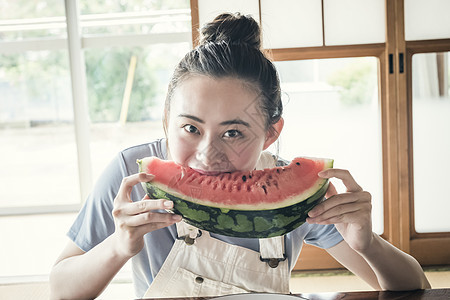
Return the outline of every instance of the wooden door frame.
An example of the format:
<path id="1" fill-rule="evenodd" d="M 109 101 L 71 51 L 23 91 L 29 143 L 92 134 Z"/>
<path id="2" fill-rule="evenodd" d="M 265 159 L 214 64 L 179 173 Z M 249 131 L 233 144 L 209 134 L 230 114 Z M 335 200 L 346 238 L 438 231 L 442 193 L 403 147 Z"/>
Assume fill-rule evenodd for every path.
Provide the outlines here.
<path id="1" fill-rule="evenodd" d="M 404 22 L 404 0 L 386 0 L 387 32 L 386 53 L 393 54 L 394 60 L 394 80 L 388 80 L 386 85 L 393 90 L 387 92 L 387 97 L 392 99 L 396 104 L 394 109 L 396 114 L 397 130 L 392 136 L 397 139 L 398 179 L 396 180 L 398 185 L 398 199 L 394 198 L 395 193 L 393 191 L 387 214 L 389 235 L 389 241 L 402 250 L 409 253 L 417 259 L 421 265 L 429 265 L 450 264 L 450 232 L 442 233 L 416 233 L 414 219 L 413 143 L 412 114 L 412 56 L 418 53 L 441 52 L 450 51 L 450 39 L 411 41 L 405 41 Z M 403 63 L 403 73 L 399 70 Z"/>
<path id="2" fill-rule="evenodd" d="M 199 15 L 199 11 L 198 0 L 190 0 L 191 15 L 192 33 L 192 41 L 193 47 L 197 46 L 199 42 L 199 32 L 200 26 Z"/>
<path id="3" fill-rule="evenodd" d="M 264 49 L 266 56 L 273 61 L 287 61 L 317 59 L 338 58 L 363 57 L 378 57 L 379 104 L 382 123 L 383 183 L 385 185 L 392 180 L 390 175 L 386 172 L 391 169 L 386 163 L 390 161 L 396 161 L 396 159 L 389 159 L 395 151 L 396 145 L 390 147 L 385 145 L 392 145 L 386 141 L 387 136 L 393 142 L 397 141 L 397 136 L 391 137 L 385 133 L 390 132 L 385 125 L 387 120 L 396 114 L 387 117 L 389 104 L 386 94 L 387 89 L 385 86 L 388 69 L 386 65 L 386 43 L 378 43 L 376 44 L 346 45 L 342 46 L 330 46 L 308 47 L 276 49 Z M 340 264 L 323 249 L 306 244 L 304 243 L 300 257 L 296 263 L 294 270 L 310 270 L 333 269 L 345 268 Z M 192 25 L 192 37 L 194 47 L 198 45 L 199 37 L 199 21 L 198 0 L 190 0 L 191 5 Z M 384 202 L 384 206 L 391 201 L 387 201 L 392 193 L 387 192 L 385 187 L 383 192 Z M 385 229 L 389 227 L 385 220 L 384 225 Z"/>
<path id="4" fill-rule="evenodd" d="M 408 156 L 407 167 L 409 171 L 407 179 L 408 181 L 408 191 L 409 197 L 404 200 L 409 202 L 411 220 L 409 225 L 410 239 L 410 254 L 414 256 L 423 265 L 435 265 L 450 264 L 450 232 L 432 233 L 419 233 L 415 231 L 414 214 L 414 193 L 413 140 L 412 93 L 412 72 L 408 72 L 407 83 L 406 97 L 404 97 L 404 110 L 399 112 L 407 116 L 405 127 L 409 128 L 407 134 L 408 139 L 403 142 L 403 148 L 408 148 Z M 450 39 L 441 39 L 439 40 L 413 41 L 407 41 L 405 46 L 406 50 L 406 67 L 411 71 L 412 63 L 412 58 L 414 54 L 423 53 L 450 52 Z"/>
<path id="5" fill-rule="evenodd" d="M 450 255 L 446 249 L 450 249 L 450 233 L 433 233 L 421 234 L 414 231 L 414 219 L 412 141 L 412 83 L 411 68 L 412 54 L 425 52 L 450 51 L 450 39 L 429 41 L 406 42 L 404 30 L 404 0 L 385 0 L 386 14 L 386 43 L 336 46 L 330 46 L 272 49 L 265 49 L 265 54 L 273 61 L 287 61 L 315 59 L 359 57 L 369 56 L 378 58 L 379 97 L 382 132 L 382 147 L 384 231 L 381 236 L 400 249 L 413 255 L 424 265 L 431 265 L 445 262 L 450 264 Z M 301 255 L 294 268 L 296 270 L 310 270 L 343 268 L 325 250 L 305 244 Z M 198 0 L 190 0 L 192 20 L 192 36 L 194 48 L 198 43 L 199 37 L 199 21 Z M 400 64 L 403 64 L 403 72 L 400 72 Z"/>

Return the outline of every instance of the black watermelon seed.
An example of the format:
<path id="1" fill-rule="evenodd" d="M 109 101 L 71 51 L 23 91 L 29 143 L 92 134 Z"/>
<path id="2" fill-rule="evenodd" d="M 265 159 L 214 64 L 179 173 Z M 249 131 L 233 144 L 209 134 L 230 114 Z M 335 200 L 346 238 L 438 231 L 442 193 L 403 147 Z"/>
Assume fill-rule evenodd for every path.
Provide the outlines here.
<path id="1" fill-rule="evenodd" d="M 262 185 L 262 189 L 263 188 L 266 195 L 267 195 L 267 190 L 265 185 Z"/>
<path id="2" fill-rule="evenodd" d="M 243 182 L 246 182 L 247 178 L 244 174 L 242 177 Z"/>
<path id="3" fill-rule="evenodd" d="M 298 162 L 296 162 L 296 165 L 300 165 L 300 163 Z"/>

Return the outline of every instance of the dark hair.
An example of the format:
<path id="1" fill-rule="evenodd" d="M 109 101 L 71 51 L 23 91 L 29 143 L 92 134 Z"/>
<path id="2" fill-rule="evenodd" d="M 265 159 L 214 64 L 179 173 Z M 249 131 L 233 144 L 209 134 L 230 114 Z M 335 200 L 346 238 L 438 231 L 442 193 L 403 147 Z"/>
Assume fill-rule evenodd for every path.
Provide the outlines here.
<path id="1" fill-rule="evenodd" d="M 261 33 L 259 25 L 252 17 L 239 14 L 226 14 L 218 15 L 212 22 L 206 24 L 201 30 L 200 45 L 185 55 L 176 68 L 168 88 L 165 106 L 165 124 L 169 111 L 171 98 L 177 86 L 188 77 L 194 75 L 204 75 L 216 78 L 232 77 L 243 80 L 260 93 L 261 103 L 260 108 L 266 119 L 266 129 L 273 129 L 272 125 L 280 120 L 282 112 L 280 85 L 277 72 L 271 61 L 267 59 L 261 50 Z"/>

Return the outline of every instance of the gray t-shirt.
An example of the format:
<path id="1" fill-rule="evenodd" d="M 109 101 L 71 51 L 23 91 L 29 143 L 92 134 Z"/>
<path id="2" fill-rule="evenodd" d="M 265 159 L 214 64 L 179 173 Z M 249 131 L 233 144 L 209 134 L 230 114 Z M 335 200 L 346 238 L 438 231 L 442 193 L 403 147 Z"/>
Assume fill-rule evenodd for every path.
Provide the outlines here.
<path id="1" fill-rule="evenodd" d="M 113 202 L 123 178 L 138 172 L 138 167 L 136 160 L 144 157 L 155 156 L 167 160 L 167 152 L 165 139 L 160 139 L 153 142 L 128 148 L 120 152 L 117 156 L 107 167 L 99 178 L 69 231 L 67 236 L 86 253 L 113 233 L 115 228 L 112 214 Z M 171 226 L 148 233 L 144 237 L 145 245 L 142 251 L 132 258 L 132 270 L 136 297 L 142 297 L 152 282 L 166 258 L 177 236 L 176 225 Z M 303 241 L 321 248 L 329 248 L 339 243 L 343 238 L 336 229 L 334 225 L 321 225 L 305 223 L 285 236 L 285 248 L 291 270 L 299 256 Z M 259 252 L 259 239 L 236 238 L 214 234 L 210 235 L 220 240 Z M 139 183 L 132 189 L 131 200 L 138 201 L 144 197 L 145 193 L 142 187 Z M 282 165 L 286 163 L 280 160 L 277 164 Z"/>

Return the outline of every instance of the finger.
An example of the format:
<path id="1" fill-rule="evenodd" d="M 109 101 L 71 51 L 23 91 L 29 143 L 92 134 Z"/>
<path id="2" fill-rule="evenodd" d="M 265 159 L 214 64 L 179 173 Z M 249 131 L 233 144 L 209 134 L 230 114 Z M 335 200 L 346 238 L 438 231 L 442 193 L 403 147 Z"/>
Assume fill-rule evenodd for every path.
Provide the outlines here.
<path id="1" fill-rule="evenodd" d="M 170 213 L 164 213 L 152 212 L 150 213 L 144 213 L 132 216 L 130 216 L 123 221 L 125 221 L 127 226 L 138 227 L 144 225 L 158 223 L 171 223 L 181 221 L 181 216 Z"/>
<path id="2" fill-rule="evenodd" d="M 143 236 L 147 233 L 169 226 L 170 226 L 181 221 L 181 218 L 175 218 L 176 215 L 172 215 L 172 219 L 168 219 L 167 222 L 161 222 L 151 223 L 143 225 L 136 227 L 136 234 Z"/>
<path id="3" fill-rule="evenodd" d="M 152 211 L 157 210 L 169 209 L 173 208 L 173 202 L 169 200 L 161 199 L 145 199 L 145 196 L 144 199 L 140 201 L 130 203 L 117 208 L 114 211 L 116 215 L 135 215 Z"/>
<path id="4" fill-rule="evenodd" d="M 322 202 L 313 208 L 308 214 L 309 217 L 315 217 L 319 216 L 325 212 L 337 206 L 349 203 L 353 203 L 359 201 L 364 202 L 362 201 L 370 202 L 372 196 L 368 192 L 362 191 L 364 192 L 350 193 L 343 193 L 335 195 L 327 199 L 326 201 Z"/>
<path id="5" fill-rule="evenodd" d="M 357 211 L 349 212 L 345 214 L 339 215 L 334 216 L 327 219 L 321 220 L 316 220 L 308 218 L 307 217 L 307 222 L 311 224 L 327 225 L 331 224 L 348 223 L 356 224 L 360 223 L 361 227 L 363 226 L 362 224 L 366 222 L 364 220 L 365 218 L 358 209 Z"/>
<path id="6" fill-rule="evenodd" d="M 370 215 L 370 211 L 371 207 L 369 202 L 355 202 L 353 203 L 349 203 L 340 205 L 332 208 L 326 211 L 322 214 L 313 218 L 309 218 L 310 223 L 320 223 L 324 221 L 330 220 L 335 223 L 344 220 L 348 214 L 351 214 L 355 212 L 359 212 L 359 214 L 363 214 Z"/>
<path id="7" fill-rule="evenodd" d="M 328 188 L 325 196 L 326 198 L 327 199 L 333 196 L 338 194 L 338 193 L 335 187 L 332 182 L 329 182 L 329 186 Z"/>
<path id="8" fill-rule="evenodd" d="M 173 221 L 173 220 L 169 222 L 164 222 L 152 223 L 140 226 L 137 228 L 136 233 L 138 235 L 143 236 L 147 233 L 154 231 L 158 229 L 164 228 L 172 225 L 176 223 L 178 221 Z"/>
<path id="9" fill-rule="evenodd" d="M 129 203 L 130 201 L 131 203 L 130 195 L 132 188 L 137 184 L 141 182 L 147 182 L 151 181 L 154 177 L 154 175 L 143 173 L 138 173 L 123 178 L 122 182 L 119 189 L 116 199 L 116 200 L 127 199 Z"/>
<path id="10" fill-rule="evenodd" d="M 348 170 L 341 169 L 337 169 L 331 168 L 333 169 L 328 169 L 321 172 L 318 175 L 323 178 L 336 178 L 341 179 L 343 183 L 346 187 L 348 192 L 357 192 L 362 191 L 362 189 L 356 182 L 351 174 Z"/>

